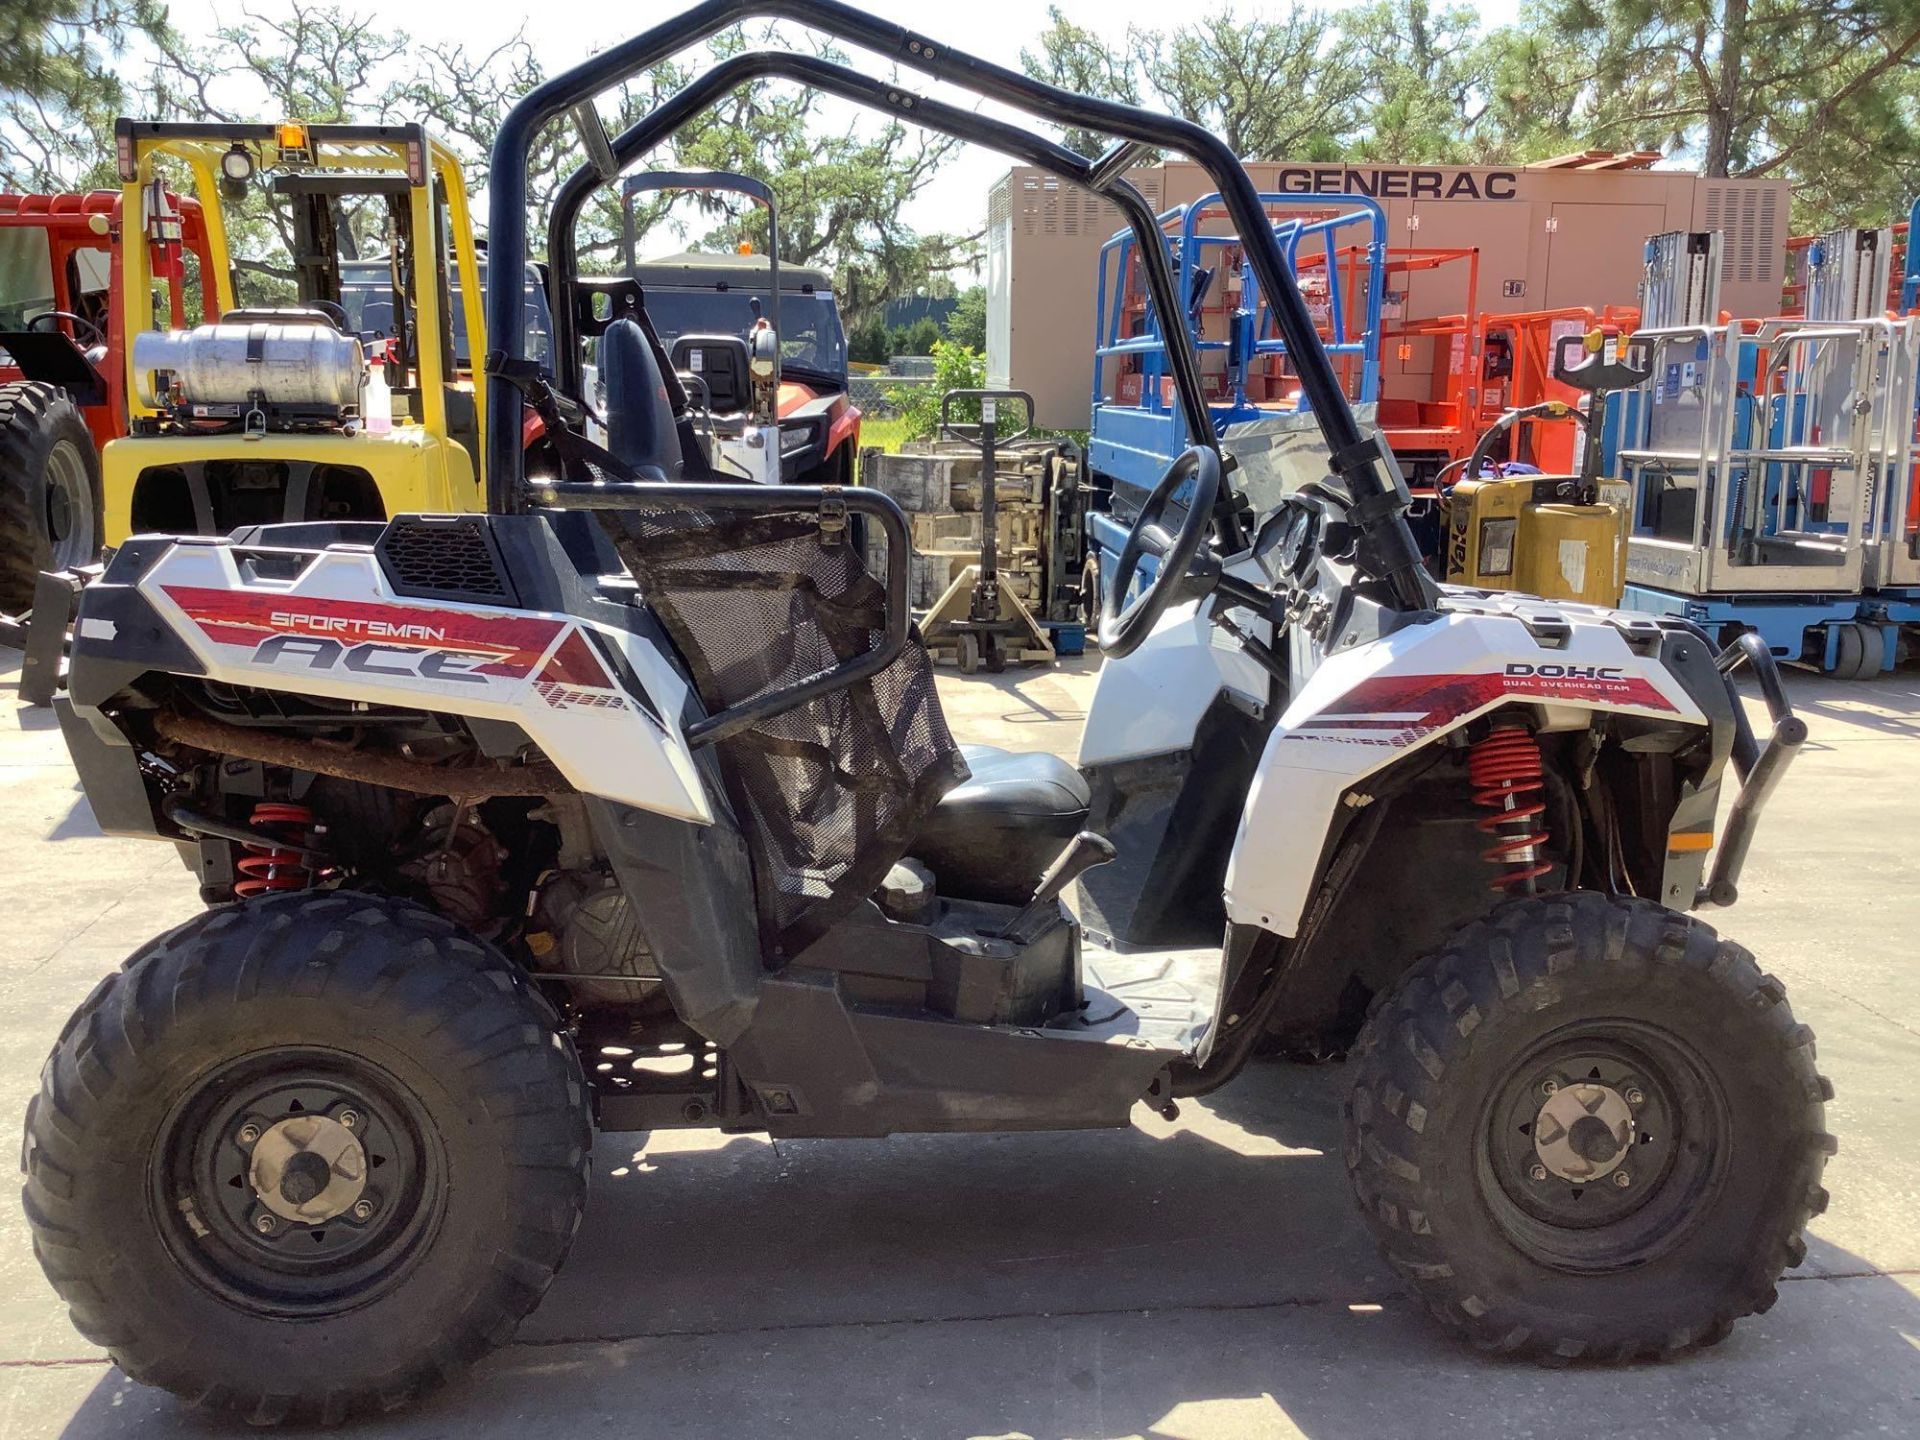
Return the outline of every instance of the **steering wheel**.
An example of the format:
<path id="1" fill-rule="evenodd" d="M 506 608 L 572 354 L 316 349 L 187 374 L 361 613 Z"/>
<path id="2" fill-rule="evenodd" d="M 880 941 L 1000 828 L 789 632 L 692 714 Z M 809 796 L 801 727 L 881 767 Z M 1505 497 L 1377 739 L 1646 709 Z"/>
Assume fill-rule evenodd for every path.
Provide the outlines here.
<path id="1" fill-rule="evenodd" d="M 75 313 L 61 310 L 49 310 L 39 313 L 27 322 L 26 329 L 32 331 L 39 327 L 43 321 L 56 320 L 66 320 L 77 331 L 83 327 L 92 337 L 91 341 L 87 341 L 76 333 L 75 339 L 85 348 L 86 344 L 103 345 L 107 343 L 105 333 L 98 324 Z"/>
<path id="2" fill-rule="evenodd" d="M 1116 563 L 1101 609 L 1098 636 L 1101 649 L 1109 656 L 1126 656 L 1139 647 L 1177 597 L 1209 532 L 1222 478 L 1220 455 L 1210 447 L 1193 446 L 1181 454 L 1160 479 L 1142 509 Z M 1176 533 L 1169 535 L 1161 521 L 1175 494 L 1190 478 L 1194 486 L 1185 517 Z M 1160 565 L 1144 590 L 1120 608 L 1144 554 L 1158 557 Z"/>
<path id="3" fill-rule="evenodd" d="M 327 317 L 337 330 L 347 334 L 351 318 L 344 306 L 336 302 L 319 299 L 312 299 L 302 302 L 304 307 L 318 311 Z"/>

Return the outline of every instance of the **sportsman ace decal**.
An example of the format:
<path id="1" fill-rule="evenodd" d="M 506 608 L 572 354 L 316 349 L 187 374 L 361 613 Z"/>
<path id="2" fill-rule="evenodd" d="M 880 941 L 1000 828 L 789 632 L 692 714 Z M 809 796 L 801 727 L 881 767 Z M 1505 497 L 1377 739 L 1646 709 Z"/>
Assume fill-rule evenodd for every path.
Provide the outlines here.
<path id="1" fill-rule="evenodd" d="M 165 586 L 164 592 L 216 644 L 247 650 L 262 664 L 303 656 L 312 668 L 331 668 L 337 662 L 352 670 L 378 675 L 413 675 L 448 680 L 520 679 L 526 677 L 552 644 L 566 622 L 543 618 L 183 586 Z"/>

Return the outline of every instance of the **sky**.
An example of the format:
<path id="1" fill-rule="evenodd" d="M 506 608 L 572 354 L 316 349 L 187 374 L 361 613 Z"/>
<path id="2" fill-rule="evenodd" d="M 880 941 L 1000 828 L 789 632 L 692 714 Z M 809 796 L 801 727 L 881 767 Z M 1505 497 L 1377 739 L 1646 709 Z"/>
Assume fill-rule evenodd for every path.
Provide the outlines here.
<path id="1" fill-rule="evenodd" d="M 563 3 L 555 8 L 565 24 L 543 26 L 526 0 L 411 0 L 402 6 L 357 5 L 357 0 L 339 0 L 344 6 L 378 13 L 379 23 L 422 43 L 458 41 L 481 53 L 523 30 L 550 75 L 600 48 L 627 38 L 685 8 L 671 0 L 647 0 L 623 6 L 589 7 Z M 862 8 L 1016 70 L 1022 46 L 1032 46 L 1046 24 L 1046 0 L 973 0 L 951 8 L 917 0 L 852 0 Z M 970 145 L 960 149 L 908 208 L 906 219 L 919 230 L 970 233 L 984 225 L 987 191 L 1011 163 L 1003 157 Z M 1069 20 L 1109 39 L 1120 40 L 1130 24 L 1145 28 L 1166 27 L 1191 12 L 1161 0 L 1057 0 Z M 175 28 L 204 37 L 220 22 L 239 22 L 247 3 L 270 6 L 273 0 L 169 0 Z M 1511 22 L 1521 0 L 1484 0 L 1476 7 L 1488 25 Z M 972 98 L 911 74 L 915 90 L 969 106 Z M 1235 10 L 1242 20 L 1282 8 L 1267 0 L 1238 0 Z M 1354 0 L 1317 0 L 1325 8 L 1338 10 Z"/>

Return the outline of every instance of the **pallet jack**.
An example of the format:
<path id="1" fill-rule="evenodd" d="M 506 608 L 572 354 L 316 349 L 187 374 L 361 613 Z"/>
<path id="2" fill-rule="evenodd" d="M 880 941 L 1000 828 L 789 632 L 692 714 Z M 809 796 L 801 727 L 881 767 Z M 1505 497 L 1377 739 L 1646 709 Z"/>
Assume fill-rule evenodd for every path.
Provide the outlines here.
<path id="1" fill-rule="evenodd" d="M 1650 351 L 1645 344 L 1597 329 L 1587 334 L 1562 336 L 1554 348 L 1552 378 L 1589 395 L 1586 413 L 1558 399 L 1507 411 L 1480 437 L 1448 499 L 1447 577 L 1449 582 L 1610 607 L 1618 605 L 1624 587 L 1625 488 L 1600 479 L 1601 435 L 1606 426 L 1608 395 L 1643 384 L 1650 376 Z M 1522 473 L 1488 472 L 1501 441 L 1527 421 L 1578 417 L 1587 431 L 1579 476 L 1543 475 L 1521 465 Z"/>
<path id="2" fill-rule="evenodd" d="M 1000 570 L 995 452 L 1002 438 L 1013 443 L 1031 433 L 1035 411 L 1032 395 L 1020 390 L 956 389 L 942 394 L 939 430 L 940 438 L 977 442 L 980 450 L 980 560 L 963 568 L 921 620 L 922 640 L 938 660 L 951 655 L 963 673 L 973 673 L 983 666 L 997 674 L 1010 663 L 1047 664 L 1057 656 L 1047 631 L 1018 596 Z M 1001 438 L 997 415 L 1003 402 L 1023 406 L 1025 420 L 1019 429 Z M 981 408 L 979 422 L 955 420 L 955 404 L 976 400 Z"/>

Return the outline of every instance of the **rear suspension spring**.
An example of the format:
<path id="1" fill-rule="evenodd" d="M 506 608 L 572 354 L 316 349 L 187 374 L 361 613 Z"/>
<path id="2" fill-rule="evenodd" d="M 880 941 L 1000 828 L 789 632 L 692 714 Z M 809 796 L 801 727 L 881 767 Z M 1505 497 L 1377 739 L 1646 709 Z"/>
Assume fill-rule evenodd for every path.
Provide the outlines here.
<path id="1" fill-rule="evenodd" d="M 1495 842 L 1481 856 L 1499 872 L 1489 888 L 1516 894 L 1534 894 L 1536 880 L 1553 869 L 1541 849 L 1551 838 L 1538 817 L 1544 815 L 1544 767 L 1538 741 L 1528 729 L 1516 723 L 1502 723 L 1469 751 L 1468 766 L 1474 804 L 1492 811 L 1477 822 L 1477 828 Z"/>
<path id="2" fill-rule="evenodd" d="M 268 893 L 306 889 L 314 878 L 300 850 L 289 846 L 307 846 L 315 816 L 309 807 L 293 803 L 267 802 L 256 805 L 247 823 L 262 834 L 260 842 L 246 846 L 247 853 L 235 863 L 241 877 L 234 882 L 234 893 L 242 898 Z"/>

